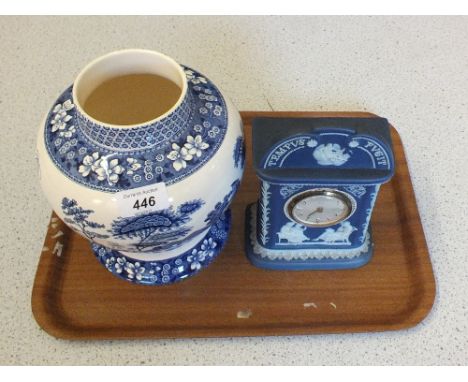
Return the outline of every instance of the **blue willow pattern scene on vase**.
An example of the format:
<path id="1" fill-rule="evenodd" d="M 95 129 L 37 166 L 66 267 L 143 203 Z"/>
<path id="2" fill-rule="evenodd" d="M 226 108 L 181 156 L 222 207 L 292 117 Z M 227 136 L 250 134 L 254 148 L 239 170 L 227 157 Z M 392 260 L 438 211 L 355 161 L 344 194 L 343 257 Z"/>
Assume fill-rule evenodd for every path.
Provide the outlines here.
<path id="1" fill-rule="evenodd" d="M 191 227 L 187 226 L 191 219 L 191 214 L 200 209 L 204 202 L 200 199 L 183 203 L 175 209 L 171 206 L 170 208 L 154 212 L 150 212 L 130 217 L 120 217 L 113 221 L 111 231 L 114 236 L 121 240 L 136 238 L 138 241 L 135 247 L 140 251 L 150 251 L 167 250 L 177 247 L 182 242 L 188 238 L 187 234 L 191 231 Z M 204 227 L 190 234 L 192 238 L 208 228 L 209 227 Z"/>
<path id="2" fill-rule="evenodd" d="M 86 210 L 79 206 L 78 205 L 77 201 L 73 199 L 69 199 L 65 197 L 62 201 L 62 208 L 63 212 L 66 217 L 62 220 L 67 223 L 74 229 L 81 232 L 87 238 L 92 241 L 95 239 L 103 238 L 107 238 L 109 236 L 95 231 L 97 229 L 101 229 L 105 228 L 105 225 L 94 222 L 88 220 L 89 215 L 93 213 L 94 211 L 90 209 Z"/>
<path id="3" fill-rule="evenodd" d="M 244 167 L 245 155 L 245 144 L 244 140 L 242 136 L 241 136 L 237 138 L 236 143 L 234 149 L 233 157 L 234 159 L 234 163 L 235 167 L 243 168 Z"/>
<path id="4" fill-rule="evenodd" d="M 239 186 L 244 167 L 245 153 L 242 122 L 239 114 L 232 104 L 208 78 L 193 69 L 178 64 L 168 57 L 156 52 L 130 49 L 111 53 L 95 60 L 82 71 L 75 82 L 62 93 L 48 113 L 39 132 L 38 147 L 41 185 L 54 211 L 68 226 L 91 242 L 93 251 L 103 266 L 119 277 L 135 283 L 158 285 L 175 282 L 197 273 L 217 256 L 228 237 L 230 226 L 229 206 Z M 103 67 L 113 71 L 132 72 L 134 63 L 142 61 L 148 66 L 148 70 L 164 73 L 182 89 L 179 100 L 173 108 L 161 117 L 138 125 L 121 126 L 102 123 L 88 116 L 82 107 L 79 94 L 86 89 L 84 77 L 103 73 Z M 152 204 L 148 204 L 146 192 L 157 192 L 152 197 Z M 136 195 L 145 195 L 132 208 Z"/>
<path id="5" fill-rule="evenodd" d="M 230 212 L 228 209 L 210 229 L 210 230 L 203 240 L 194 248 L 189 250 L 174 258 L 162 261 L 137 261 L 127 257 L 118 252 L 93 243 L 93 250 L 100 263 L 106 267 L 108 271 L 121 278 L 130 282 L 148 285 L 162 285 L 180 281 L 199 272 L 204 267 L 208 265 L 215 259 L 222 249 L 226 239 L 230 226 Z"/>
<path id="6" fill-rule="evenodd" d="M 230 225 L 230 212 L 228 208 L 228 200 L 236 191 L 240 181 L 236 181 L 231 185 L 231 190 L 209 215 L 206 221 L 211 223 L 209 232 L 196 247 L 174 258 L 164 261 L 136 261 L 96 243 L 92 245 L 95 253 L 99 260 L 108 270 L 121 278 L 130 281 L 153 285 L 163 284 L 181 280 L 196 273 L 204 266 L 209 264 L 219 253 L 227 238 Z M 133 218 L 122 218 L 114 222 L 111 229 L 106 232 L 117 237 L 139 237 L 141 249 L 157 250 L 164 246 L 166 240 L 171 236 L 178 238 L 183 237 L 182 229 L 187 233 L 188 229 L 180 228 L 190 221 L 190 214 L 201 207 L 203 203 L 199 200 L 182 204 L 175 212 L 172 208 L 155 213 L 137 216 Z M 63 213 L 69 217 L 63 220 L 72 225 L 92 241 L 96 238 L 106 238 L 110 235 L 90 231 L 89 228 L 98 229 L 106 229 L 104 225 L 87 220 L 94 210 L 85 210 L 77 204 L 76 200 L 64 198 L 62 202 Z"/>

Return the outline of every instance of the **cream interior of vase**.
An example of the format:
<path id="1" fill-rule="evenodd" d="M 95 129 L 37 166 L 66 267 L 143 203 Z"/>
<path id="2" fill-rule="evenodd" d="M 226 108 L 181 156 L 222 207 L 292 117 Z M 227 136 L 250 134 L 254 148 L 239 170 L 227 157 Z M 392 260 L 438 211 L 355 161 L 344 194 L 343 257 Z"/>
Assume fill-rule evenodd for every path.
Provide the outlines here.
<path id="1" fill-rule="evenodd" d="M 83 107 L 85 101 L 94 89 L 102 83 L 114 77 L 132 74 L 156 74 L 170 80 L 180 87 L 181 93 L 179 98 L 172 108 L 163 114 L 152 120 L 146 121 L 146 123 L 154 122 L 162 119 L 168 115 L 180 105 L 187 91 L 187 83 L 185 74 L 181 66 L 175 61 L 169 57 L 157 52 L 146 50 L 132 49 L 130 50 L 117 51 L 101 57 L 88 64 L 79 74 L 74 84 L 73 91 L 73 98 L 78 111 L 85 115 L 94 122 L 100 124 L 101 122 L 96 120 L 86 113 Z M 115 125 L 113 127 L 131 127 L 135 125 Z"/>

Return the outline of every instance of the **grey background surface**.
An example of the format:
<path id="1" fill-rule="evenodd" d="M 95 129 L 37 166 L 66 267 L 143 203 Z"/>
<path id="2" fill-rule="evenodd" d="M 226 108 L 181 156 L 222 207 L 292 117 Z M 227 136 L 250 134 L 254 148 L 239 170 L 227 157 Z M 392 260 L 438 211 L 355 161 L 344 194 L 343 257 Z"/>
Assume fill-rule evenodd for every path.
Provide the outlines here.
<path id="1" fill-rule="evenodd" d="M 0 167 L 0 253 L 1 259 L 0 364 L 466 364 L 468 357 L 468 229 L 468 157 L 468 18 L 464 17 L 0 17 L 0 152 L 2 156 Z M 148 48 L 163 52 L 205 74 L 224 90 L 240 110 L 351 110 L 370 111 L 388 118 L 401 133 L 437 281 L 437 296 L 433 310 L 423 323 L 410 330 L 372 334 L 324 335 L 289 337 L 83 342 L 56 340 L 40 329 L 32 316 L 30 302 L 32 283 L 51 211 L 39 188 L 35 152 L 36 135 L 41 120 L 62 90 L 72 82 L 81 68 L 93 58 L 113 50 L 131 47 Z"/>

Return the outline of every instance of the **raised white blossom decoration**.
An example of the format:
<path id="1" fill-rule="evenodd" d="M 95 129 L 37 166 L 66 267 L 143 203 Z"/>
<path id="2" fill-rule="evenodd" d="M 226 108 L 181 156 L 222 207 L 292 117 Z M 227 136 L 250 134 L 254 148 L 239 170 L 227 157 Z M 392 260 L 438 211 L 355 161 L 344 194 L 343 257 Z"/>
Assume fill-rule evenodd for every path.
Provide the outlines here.
<path id="1" fill-rule="evenodd" d="M 110 161 L 106 160 L 108 159 L 104 157 L 99 160 L 99 168 L 96 169 L 95 172 L 97 175 L 98 180 L 102 181 L 107 180 L 109 185 L 115 185 L 119 179 L 119 175 L 125 171 L 125 168 L 118 163 L 118 159 L 113 159 Z"/>
<path id="2" fill-rule="evenodd" d="M 72 125 L 65 130 L 59 132 L 59 136 L 67 138 L 71 138 L 76 131 L 76 129 L 74 125 Z"/>
<path id="3" fill-rule="evenodd" d="M 207 255 L 208 256 L 210 257 L 212 256 L 217 245 L 216 241 L 215 241 L 210 237 L 209 239 L 205 239 L 202 244 L 201 247 L 201 251 L 199 251 L 199 257 L 200 261 L 203 261 Z"/>
<path id="4" fill-rule="evenodd" d="M 68 122 L 73 118 L 66 113 L 74 108 L 74 105 L 69 98 L 62 104 L 58 104 L 54 107 L 53 112 L 54 115 L 50 122 L 52 126 L 51 130 L 52 132 L 61 131 L 65 130 L 67 126 L 67 122 Z"/>
<path id="5" fill-rule="evenodd" d="M 198 157 L 201 157 L 202 153 L 202 151 L 207 149 L 209 147 L 209 143 L 203 142 L 201 135 L 197 135 L 195 138 L 190 135 L 187 138 L 187 143 L 184 144 L 184 147 L 187 148 L 190 155 L 194 155 Z"/>
<path id="6" fill-rule="evenodd" d="M 91 171 L 96 171 L 99 166 L 100 156 L 98 152 L 95 152 L 91 155 L 86 155 L 83 159 L 82 165 L 80 165 L 78 170 L 80 174 L 84 177 L 87 177 Z"/>
<path id="7" fill-rule="evenodd" d="M 78 171 L 84 178 L 89 175 L 91 171 L 96 174 L 98 180 L 101 181 L 107 180 L 109 185 L 115 185 L 118 181 L 120 176 L 125 170 L 125 168 L 119 164 L 118 159 L 113 159 L 109 161 L 106 157 L 100 157 L 100 153 L 96 152 L 91 155 L 85 156 L 81 165 L 79 166 Z"/>
<path id="8" fill-rule="evenodd" d="M 192 83 L 196 85 L 201 83 L 206 84 L 207 82 L 206 78 L 197 75 L 194 71 L 190 70 L 185 70 L 185 72 L 187 79 L 191 81 Z"/>
<path id="9" fill-rule="evenodd" d="M 141 266 L 140 262 L 135 262 L 135 264 L 134 264 L 130 262 L 125 262 L 125 264 L 124 268 L 127 273 L 127 277 L 130 279 L 134 279 L 134 278 L 140 281 L 142 280 L 145 269 L 143 266 Z"/>
<path id="10" fill-rule="evenodd" d="M 186 161 L 189 161 L 193 159 L 193 154 L 190 154 L 188 149 L 185 147 L 181 147 L 175 143 L 173 143 L 172 146 L 172 151 L 166 157 L 173 161 L 173 166 L 176 171 L 180 171 L 181 169 L 186 168 L 187 164 Z"/>
<path id="11" fill-rule="evenodd" d="M 141 163 L 139 163 L 137 159 L 131 158 L 127 158 L 127 163 L 128 163 L 130 167 L 127 171 L 126 173 L 129 175 L 133 174 L 136 171 L 142 167 Z"/>

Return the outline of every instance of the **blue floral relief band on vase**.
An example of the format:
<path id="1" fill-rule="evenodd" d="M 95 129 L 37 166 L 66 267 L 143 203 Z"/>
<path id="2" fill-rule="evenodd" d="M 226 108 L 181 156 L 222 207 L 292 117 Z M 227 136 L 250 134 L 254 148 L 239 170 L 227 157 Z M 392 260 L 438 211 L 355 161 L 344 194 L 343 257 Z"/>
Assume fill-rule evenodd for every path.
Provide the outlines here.
<path id="1" fill-rule="evenodd" d="M 72 85 L 58 99 L 55 106 L 49 113 L 44 131 L 46 145 L 49 155 L 57 166 L 65 175 L 73 180 L 89 187 L 112 192 L 139 187 L 158 182 L 164 182 L 169 185 L 189 176 L 208 161 L 214 155 L 221 145 L 228 127 L 226 104 L 219 90 L 199 73 L 185 67 L 185 73 L 188 80 L 188 91 L 179 108 L 162 121 L 133 128 L 114 128 L 92 122 L 77 109 L 72 101 Z M 237 140 L 235 148 L 237 167 L 243 167 L 242 159 L 242 143 Z"/>
<path id="2" fill-rule="evenodd" d="M 54 211 L 69 227 L 92 243 L 93 250 L 104 266 L 118 276 L 136 283 L 151 285 L 161 285 L 181 280 L 206 267 L 220 251 L 228 236 L 230 225 L 228 208 L 237 190 L 243 173 L 245 158 L 242 120 L 234 106 L 211 81 L 199 72 L 178 64 L 172 59 L 157 52 L 135 49 L 112 52 L 95 60 L 81 71 L 74 84 L 64 91 L 50 109 L 39 131 L 37 148 L 41 173 L 41 185 Z M 114 76 L 140 72 L 161 74 L 181 87 L 181 97 L 170 110 L 156 119 L 137 125 L 121 126 L 102 123 L 89 116 L 81 105 L 92 90 L 106 79 Z M 224 175 L 213 180 L 213 169 Z"/>

